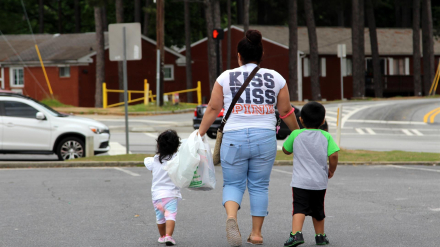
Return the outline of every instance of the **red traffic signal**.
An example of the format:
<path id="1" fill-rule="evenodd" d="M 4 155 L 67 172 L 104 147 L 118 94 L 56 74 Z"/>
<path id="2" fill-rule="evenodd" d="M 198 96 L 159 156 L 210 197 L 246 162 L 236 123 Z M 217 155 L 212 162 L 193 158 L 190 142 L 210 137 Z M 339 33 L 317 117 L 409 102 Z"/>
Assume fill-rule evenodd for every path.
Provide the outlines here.
<path id="1" fill-rule="evenodd" d="M 213 39 L 222 40 L 224 37 L 224 33 L 223 29 L 219 29 L 221 28 L 217 29 L 214 29 L 212 33 L 212 35 Z"/>

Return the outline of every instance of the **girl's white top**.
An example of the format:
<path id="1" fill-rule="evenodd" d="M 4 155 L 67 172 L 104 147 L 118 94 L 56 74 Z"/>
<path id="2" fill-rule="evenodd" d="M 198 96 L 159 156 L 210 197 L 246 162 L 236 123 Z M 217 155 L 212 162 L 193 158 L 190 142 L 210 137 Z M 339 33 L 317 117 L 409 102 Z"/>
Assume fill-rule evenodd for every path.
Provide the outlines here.
<path id="1" fill-rule="evenodd" d="M 225 132 L 233 130 L 237 130 L 245 128 L 259 128 L 275 130 L 276 124 L 275 107 L 277 103 L 277 97 L 280 91 L 286 84 L 286 80 L 276 71 L 264 68 L 260 68 L 243 93 L 234 108 L 224 128 Z M 257 65 L 250 63 L 231 70 L 226 70 L 217 78 L 217 82 L 223 87 L 224 105 L 225 115 L 234 97 L 246 79 Z"/>
<path id="2" fill-rule="evenodd" d="M 180 189 L 176 186 L 174 184 L 171 180 L 167 172 L 161 168 L 166 165 L 168 161 L 164 160 L 163 161 L 162 165 L 159 161 L 159 155 L 155 155 L 154 157 L 149 157 L 144 159 L 144 164 L 148 170 L 151 170 L 153 175 L 152 182 L 151 190 L 152 194 L 152 200 L 156 200 L 164 198 L 173 197 L 182 198 L 181 196 Z M 172 158 L 174 158 L 176 154 L 174 154 Z"/>

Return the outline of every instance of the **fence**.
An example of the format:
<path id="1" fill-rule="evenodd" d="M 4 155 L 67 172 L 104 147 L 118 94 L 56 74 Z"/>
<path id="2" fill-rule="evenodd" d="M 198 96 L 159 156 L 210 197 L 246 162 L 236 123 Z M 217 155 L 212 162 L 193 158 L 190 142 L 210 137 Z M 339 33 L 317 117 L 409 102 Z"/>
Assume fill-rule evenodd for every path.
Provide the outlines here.
<path id="1" fill-rule="evenodd" d="M 128 96 L 128 103 L 131 103 L 143 101 L 144 105 L 148 105 L 149 101 L 154 102 L 156 101 L 156 95 L 153 95 L 152 91 L 149 89 L 149 85 L 146 79 L 144 81 L 144 91 L 138 90 L 127 90 Z M 107 89 L 105 81 L 103 84 L 103 109 L 122 105 L 126 102 L 121 102 L 109 105 L 108 104 L 108 93 L 124 93 L 124 90 Z M 202 82 L 198 81 L 197 88 L 183 90 L 165 93 L 163 95 L 171 95 L 183 93 L 193 92 L 197 92 L 198 105 L 201 105 L 202 100 L 201 91 L 201 83 Z M 132 99 L 132 94 L 143 94 L 143 97 Z M 183 104 L 195 104 L 193 103 L 182 103 Z M 175 98 L 173 97 L 173 103 L 175 103 Z"/>

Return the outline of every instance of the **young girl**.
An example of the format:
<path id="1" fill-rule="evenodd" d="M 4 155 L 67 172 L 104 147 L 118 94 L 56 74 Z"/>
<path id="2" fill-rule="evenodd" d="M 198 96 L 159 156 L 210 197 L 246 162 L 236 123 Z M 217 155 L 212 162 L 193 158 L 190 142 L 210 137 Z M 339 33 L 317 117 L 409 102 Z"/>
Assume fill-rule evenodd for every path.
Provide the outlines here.
<path id="1" fill-rule="evenodd" d="M 156 215 L 156 220 L 160 236 L 158 240 L 159 243 L 164 243 L 168 246 L 176 245 L 176 243 L 172 236 L 174 230 L 177 211 L 178 200 L 181 200 L 181 194 L 179 188 L 174 185 L 167 173 L 168 172 L 161 168 L 166 165 L 167 161 L 171 160 L 175 155 L 180 144 L 180 139 L 175 130 L 167 130 L 159 135 L 157 142 L 157 154 L 153 157 L 145 158 L 144 163 L 147 169 L 151 170 L 153 174 L 151 192 L 152 190 L 152 199 Z"/>

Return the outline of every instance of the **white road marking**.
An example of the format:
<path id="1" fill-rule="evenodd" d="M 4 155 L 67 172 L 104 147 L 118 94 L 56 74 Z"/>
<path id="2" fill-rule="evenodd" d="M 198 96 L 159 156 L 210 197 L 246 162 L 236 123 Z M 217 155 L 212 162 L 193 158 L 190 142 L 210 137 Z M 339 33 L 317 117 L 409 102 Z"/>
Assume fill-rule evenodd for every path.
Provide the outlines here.
<path id="1" fill-rule="evenodd" d="M 158 136 L 158 135 L 150 133 L 143 133 L 146 135 L 153 138 L 157 138 Z"/>
<path id="2" fill-rule="evenodd" d="M 139 174 L 135 173 L 128 170 L 123 169 L 123 168 L 118 167 L 114 167 L 113 169 L 121 171 L 132 176 L 142 176 Z"/>
<path id="3" fill-rule="evenodd" d="M 345 122 L 348 122 L 346 121 L 350 119 L 349 118 L 358 112 L 365 109 L 373 107 L 377 107 L 382 105 L 386 105 L 384 104 L 379 104 L 375 105 L 369 105 L 361 107 L 353 111 L 352 111 L 344 116 L 344 114 L 342 119 L 341 121 L 342 123 L 341 128 L 344 128 Z"/>
<path id="4" fill-rule="evenodd" d="M 283 170 L 273 168 L 272 171 L 274 171 L 278 172 L 292 175 L 292 172 L 288 172 Z"/>
<path id="5" fill-rule="evenodd" d="M 362 129 L 358 128 L 355 128 L 355 129 L 359 134 L 364 135 L 365 133 Z"/>
<path id="6" fill-rule="evenodd" d="M 376 120 L 362 120 L 356 119 L 348 120 L 348 119 L 344 122 L 357 123 L 365 123 L 382 124 L 396 124 L 413 125 L 426 125 L 428 124 L 423 122 L 407 121 L 394 121 Z"/>
<path id="7" fill-rule="evenodd" d="M 366 128 L 366 130 L 369 134 L 374 135 L 376 135 L 376 133 L 370 128 Z"/>
<path id="8" fill-rule="evenodd" d="M 418 136 L 423 136 L 423 134 L 419 131 L 416 129 L 411 129 L 412 133 L 413 132 Z"/>
<path id="9" fill-rule="evenodd" d="M 282 146 L 278 145 L 277 146 L 277 150 L 282 150 Z"/>
<path id="10" fill-rule="evenodd" d="M 430 208 L 428 209 L 434 212 L 440 212 L 440 208 Z"/>
<path id="11" fill-rule="evenodd" d="M 401 131 L 407 135 L 410 136 L 414 136 L 413 132 L 412 134 L 408 129 L 402 129 Z"/>
<path id="12" fill-rule="evenodd" d="M 126 147 L 117 142 L 111 142 L 109 143 L 110 147 L 110 151 L 107 153 L 110 155 L 117 155 L 126 154 Z M 129 153 L 131 154 L 131 150 Z"/>
<path id="13" fill-rule="evenodd" d="M 334 117 L 327 116 L 325 117 L 327 121 L 331 121 L 336 122 L 337 118 L 335 117 Z"/>
<path id="14" fill-rule="evenodd" d="M 395 168 L 404 169 L 416 170 L 427 171 L 432 172 L 436 172 L 440 173 L 440 170 L 435 169 L 419 168 L 413 167 L 409 167 L 394 165 L 387 165 Z"/>

